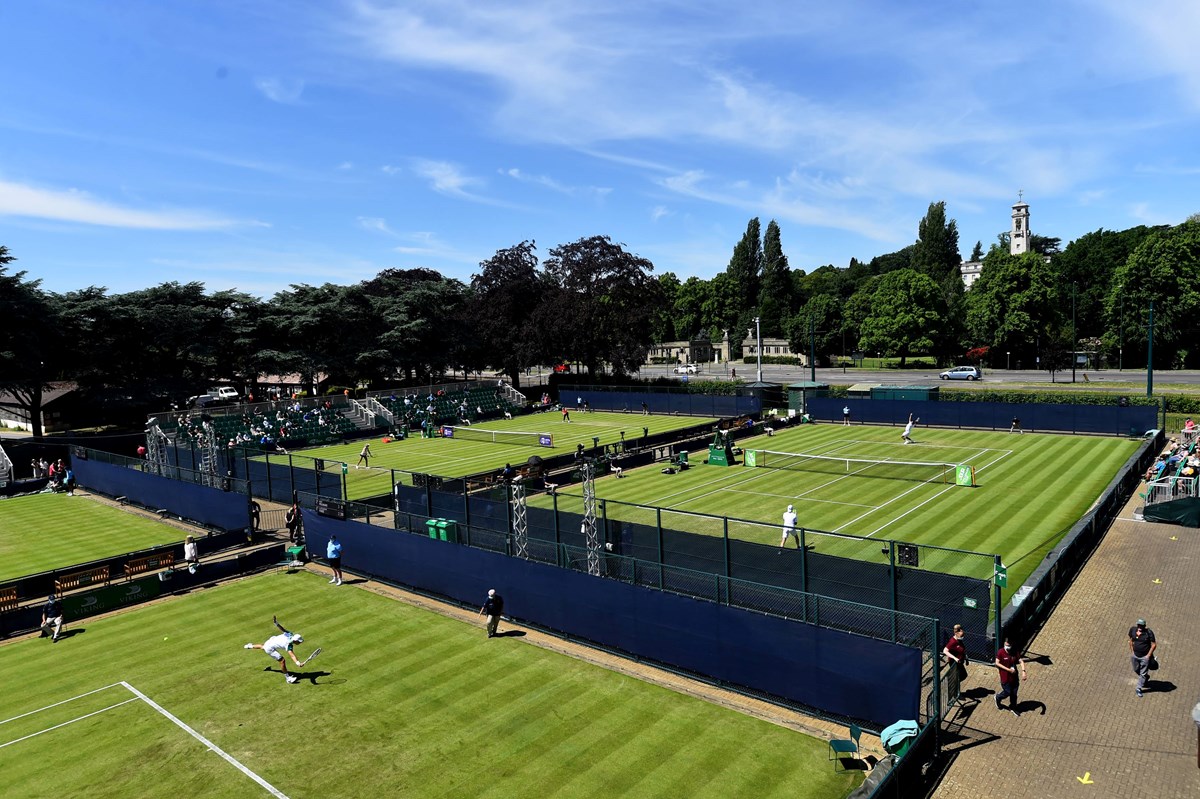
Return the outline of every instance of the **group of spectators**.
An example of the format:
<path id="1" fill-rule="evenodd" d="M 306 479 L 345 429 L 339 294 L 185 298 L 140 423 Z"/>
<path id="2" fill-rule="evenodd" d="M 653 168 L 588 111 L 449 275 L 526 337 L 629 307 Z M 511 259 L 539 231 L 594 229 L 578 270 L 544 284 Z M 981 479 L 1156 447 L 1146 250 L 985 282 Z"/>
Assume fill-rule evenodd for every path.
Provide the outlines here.
<path id="1" fill-rule="evenodd" d="M 241 445 L 277 446 L 277 442 L 301 435 L 314 424 L 319 428 L 329 428 L 332 433 L 340 416 L 329 399 L 319 405 L 306 408 L 297 400 L 291 403 L 283 402 L 249 408 L 241 415 L 241 428 L 226 441 L 229 448 Z M 212 418 L 206 414 L 187 413 L 178 417 L 178 438 L 201 443 L 203 439 L 215 433 Z"/>
<path id="2" fill-rule="evenodd" d="M 1186 477 L 1193 478 L 1200 474 L 1200 457 L 1196 452 L 1196 442 L 1186 443 L 1171 438 L 1166 449 L 1147 470 L 1144 477 L 1147 482 L 1169 477 Z"/>
<path id="3" fill-rule="evenodd" d="M 74 495 L 75 481 L 73 470 L 67 467 L 62 459 L 50 463 L 44 457 L 39 459 L 35 458 L 30 461 L 32 477 L 36 479 L 44 478 L 48 479 L 48 486 L 54 491 L 65 491 L 69 495 Z"/>

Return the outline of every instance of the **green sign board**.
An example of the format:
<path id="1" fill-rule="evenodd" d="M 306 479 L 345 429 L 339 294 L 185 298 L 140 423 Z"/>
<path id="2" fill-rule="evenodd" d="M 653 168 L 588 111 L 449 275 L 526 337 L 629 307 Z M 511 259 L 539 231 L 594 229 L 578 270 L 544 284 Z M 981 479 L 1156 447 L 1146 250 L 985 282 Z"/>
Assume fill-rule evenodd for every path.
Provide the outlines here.
<path id="1" fill-rule="evenodd" d="M 963 602 L 963 606 L 970 609 L 976 609 L 978 606 L 977 600 L 973 598 L 968 597 L 964 597 Z"/>
<path id="2" fill-rule="evenodd" d="M 955 467 L 955 486 L 962 486 L 971 487 L 975 485 L 974 480 L 974 467 L 966 464 L 962 464 Z"/>
<path id="3" fill-rule="evenodd" d="M 995 584 L 999 587 L 1003 588 L 1007 586 L 1007 568 L 1001 565 L 996 567 L 995 576 Z"/>
<path id="4" fill-rule="evenodd" d="M 759 466 L 759 458 L 761 453 L 759 451 L 751 450 L 745 450 L 744 466 L 749 467 L 755 467 Z"/>
<path id="5" fill-rule="evenodd" d="M 156 575 L 131 582 L 102 587 L 82 593 L 62 597 L 64 615 L 67 621 L 107 612 L 125 606 L 145 602 L 157 597 L 161 592 L 161 583 Z"/>

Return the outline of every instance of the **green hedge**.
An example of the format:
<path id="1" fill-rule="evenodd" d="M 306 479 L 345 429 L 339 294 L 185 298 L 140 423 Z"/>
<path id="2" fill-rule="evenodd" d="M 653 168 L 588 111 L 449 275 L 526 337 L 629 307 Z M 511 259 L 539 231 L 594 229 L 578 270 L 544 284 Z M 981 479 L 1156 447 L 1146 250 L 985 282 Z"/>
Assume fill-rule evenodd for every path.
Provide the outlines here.
<path id="1" fill-rule="evenodd" d="M 798 356 L 767 355 L 761 358 L 761 363 L 765 364 L 780 365 L 805 365 L 804 359 Z M 752 365 L 757 364 L 758 360 L 755 356 L 742 357 L 742 363 Z"/>
<path id="2" fill-rule="evenodd" d="M 1123 396 L 1132 405 L 1158 406 L 1159 402 L 1157 398 L 1108 392 L 1096 392 L 1049 390 L 1007 389 L 968 390 L 943 387 L 940 393 L 940 401 L 977 402 L 989 402 L 1019 404 L 1068 404 L 1091 405 L 1118 405 Z M 1200 410 L 1200 403 L 1192 402 Z M 1167 410 L 1171 410 L 1169 399 Z"/>

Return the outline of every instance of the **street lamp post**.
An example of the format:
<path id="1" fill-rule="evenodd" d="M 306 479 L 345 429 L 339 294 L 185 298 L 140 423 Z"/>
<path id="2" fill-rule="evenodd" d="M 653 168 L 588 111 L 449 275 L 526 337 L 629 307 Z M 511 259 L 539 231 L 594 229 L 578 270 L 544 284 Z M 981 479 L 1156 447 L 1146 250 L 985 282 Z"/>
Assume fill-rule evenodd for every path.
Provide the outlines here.
<path id="1" fill-rule="evenodd" d="M 1146 393 L 1146 397 L 1152 397 L 1153 393 L 1153 341 L 1154 319 L 1154 301 L 1151 299 L 1149 307 L 1148 341 L 1147 360 L 1147 370 Z"/>
<path id="2" fill-rule="evenodd" d="M 1006 370 L 1011 370 L 1011 351 L 1006 351 Z"/>
<path id="3" fill-rule="evenodd" d="M 757 382 L 761 384 L 763 380 L 762 371 L 762 341 L 760 323 L 760 317 L 754 317 L 755 326 L 756 342 L 757 364 Z"/>

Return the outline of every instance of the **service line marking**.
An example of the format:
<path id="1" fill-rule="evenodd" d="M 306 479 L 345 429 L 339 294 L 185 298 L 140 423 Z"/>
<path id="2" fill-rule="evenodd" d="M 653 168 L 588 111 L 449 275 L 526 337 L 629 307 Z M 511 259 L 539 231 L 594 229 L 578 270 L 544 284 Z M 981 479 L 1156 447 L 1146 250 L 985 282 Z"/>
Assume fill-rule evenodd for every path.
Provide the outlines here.
<path id="1" fill-rule="evenodd" d="M 0 725 L 26 717 L 76 700 L 120 685 L 120 683 L 114 683 L 52 704 L 0 721 Z"/>
<path id="2" fill-rule="evenodd" d="M 137 696 L 98 710 L 48 728 L 5 743 L 0 745 L 0 749 L 41 735 L 69 725 L 132 702 L 137 701 Z"/>

